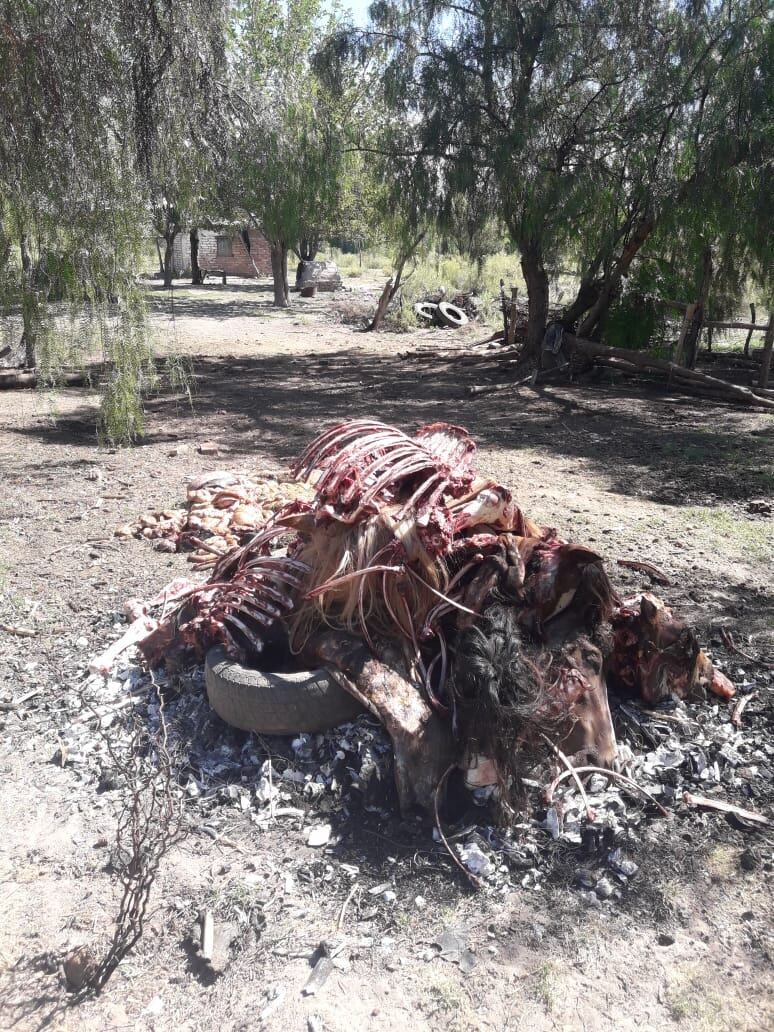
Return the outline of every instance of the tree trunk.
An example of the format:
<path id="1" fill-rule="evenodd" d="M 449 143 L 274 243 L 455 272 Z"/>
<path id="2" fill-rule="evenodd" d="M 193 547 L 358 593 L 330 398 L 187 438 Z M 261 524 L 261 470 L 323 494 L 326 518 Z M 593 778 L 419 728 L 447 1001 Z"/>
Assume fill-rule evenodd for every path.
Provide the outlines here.
<path id="1" fill-rule="evenodd" d="M 639 223 L 631 235 L 612 271 L 605 277 L 596 300 L 578 328 L 578 336 L 589 337 L 593 334 L 619 290 L 622 279 L 626 276 L 633 260 L 656 226 L 655 217 L 644 217 Z"/>
<path id="2" fill-rule="evenodd" d="M 688 304 L 684 313 L 679 336 L 674 352 L 673 357 L 675 363 L 680 366 L 689 367 L 688 357 L 689 353 L 688 346 L 689 337 L 696 318 L 696 314 L 698 309 L 698 304 L 694 303 Z"/>
<path id="3" fill-rule="evenodd" d="M 549 286 L 548 275 L 543 265 L 542 256 L 538 248 L 529 247 L 522 250 L 521 263 L 522 271 L 526 282 L 528 295 L 528 314 L 527 337 L 523 352 L 524 357 L 539 356 L 545 332 L 548 314 Z"/>
<path id="4" fill-rule="evenodd" d="M 177 229 L 171 228 L 165 234 L 165 248 L 163 268 L 163 285 L 166 290 L 172 287 L 173 273 L 174 243 L 177 233 Z"/>
<path id="5" fill-rule="evenodd" d="M 22 269 L 22 311 L 23 325 L 22 342 L 25 354 L 24 368 L 28 370 L 34 369 L 36 365 L 36 316 L 37 300 L 34 289 L 33 280 L 33 268 L 26 234 L 22 234 L 20 238 L 20 245 Z"/>
<path id="6" fill-rule="evenodd" d="M 304 237 L 299 241 L 298 256 L 301 262 L 306 262 L 314 260 L 319 249 L 319 239 L 314 235 L 313 237 Z"/>
<path id="7" fill-rule="evenodd" d="M 156 246 L 159 265 L 159 274 L 163 279 L 164 273 L 164 264 L 163 257 L 161 253 L 158 236 L 155 236 L 155 242 Z"/>
<path id="8" fill-rule="evenodd" d="M 686 363 L 692 370 L 696 363 L 702 326 L 705 317 L 709 293 L 713 275 L 713 266 L 711 245 L 706 245 L 703 252 L 702 268 L 698 300 L 689 326 L 685 337 L 684 348 Z"/>
<path id="9" fill-rule="evenodd" d="M 569 307 L 565 309 L 562 315 L 562 323 L 568 328 L 574 327 L 576 323 L 597 301 L 600 295 L 604 280 L 598 279 L 583 280 L 580 285 L 575 299 Z"/>
<path id="10" fill-rule="evenodd" d="M 768 383 L 772 359 L 772 352 L 774 345 L 774 313 L 770 317 L 764 340 L 763 353 L 760 377 L 760 387 L 764 389 L 768 388 Z"/>
<path id="11" fill-rule="evenodd" d="M 381 295 L 374 315 L 368 329 L 371 332 L 375 332 L 380 329 L 390 303 L 395 293 L 394 278 L 390 277 L 386 283 Z"/>
<path id="12" fill-rule="evenodd" d="M 415 239 L 409 242 L 397 256 L 395 273 L 387 282 L 381 296 L 374 316 L 367 329 L 371 333 L 379 330 L 386 314 L 390 303 L 397 293 L 400 287 L 404 267 L 407 262 L 415 253 L 425 236 L 425 231 L 422 231 Z"/>
<path id="13" fill-rule="evenodd" d="M 201 285 L 204 281 L 204 276 L 199 264 L 198 253 L 199 255 L 199 234 L 198 227 L 195 227 L 190 230 L 189 236 L 190 242 L 191 266 L 192 286 Z"/>
<path id="14" fill-rule="evenodd" d="M 273 280 L 274 300 L 274 306 L 284 308 L 289 307 L 289 291 L 287 277 L 287 247 L 283 242 L 271 245 L 271 263 Z"/>

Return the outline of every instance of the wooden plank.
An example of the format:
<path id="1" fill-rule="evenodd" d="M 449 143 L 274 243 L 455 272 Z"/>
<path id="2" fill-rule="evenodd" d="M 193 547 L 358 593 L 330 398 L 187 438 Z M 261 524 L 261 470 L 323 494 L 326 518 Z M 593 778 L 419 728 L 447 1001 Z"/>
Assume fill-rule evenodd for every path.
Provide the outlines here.
<path id="1" fill-rule="evenodd" d="M 716 329 L 736 329 L 743 330 L 764 332 L 766 327 L 762 324 L 757 324 L 753 322 L 733 321 L 720 321 L 712 320 L 706 322 L 704 325 L 709 328 Z"/>
<path id="2" fill-rule="evenodd" d="M 760 377 L 759 386 L 764 389 L 768 388 L 768 383 L 772 359 L 772 352 L 774 345 L 774 312 L 770 317 L 764 341 L 763 356 Z"/>

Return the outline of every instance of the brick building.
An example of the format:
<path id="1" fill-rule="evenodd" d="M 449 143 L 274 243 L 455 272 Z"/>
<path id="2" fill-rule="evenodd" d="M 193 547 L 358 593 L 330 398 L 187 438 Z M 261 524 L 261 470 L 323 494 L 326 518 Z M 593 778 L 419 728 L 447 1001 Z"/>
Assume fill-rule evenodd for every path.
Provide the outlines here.
<path id="1" fill-rule="evenodd" d="M 256 277 L 254 262 L 261 276 L 271 276 L 270 246 L 264 237 L 254 228 L 249 229 L 250 254 L 246 248 L 242 233 L 230 228 L 212 230 L 199 228 L 199 265 L 204 270 L 214 269 L 223 270 L 227 276 Z M 177 277 L 190 273 L 190 238 L 188 232 L 182 232 L 175 237 L 173 259 L 173 274 Z"/>

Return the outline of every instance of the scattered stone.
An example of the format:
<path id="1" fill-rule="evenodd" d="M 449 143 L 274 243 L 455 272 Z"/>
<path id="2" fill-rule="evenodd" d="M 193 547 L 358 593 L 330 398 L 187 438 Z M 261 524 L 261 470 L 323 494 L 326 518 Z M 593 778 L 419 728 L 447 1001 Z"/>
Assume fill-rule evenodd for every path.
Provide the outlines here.
<path id="1" fill-rule="evenodd" d="M 163 1012 L 164 1006 L 164 1001 L 160 996 L 155 995 L 141 1013 L 144 1016 L 158 1016 Z"/>
<path id="2" fill-rule="evenodd" d="M 740 854 L 740 865 L 744 871 L 753 871 L 757 869 L 759 865 L 759 859 L 751 849 L 747 848 Z"/>
<path id="3" fill-rule="evenodd" d="M 65 958 L 63 964 L 64 974 L 68 988 L 72 991 L 77 992 L 84 988 L 95 973 L 98 965 L 91 948 L 87 946 L 80 946 L 73 949 Z"/>
<path id="4" fill-rule="evenodd" d="M 329 823 L 324 825 L 320 825 L 310 828 L 306 840 L 308 846 L 318 848 L 327 845 L 330 839 L 332 829 Z"/>
<path id="5" fill-rule="evenodd" d="M 670 946 L 674 944 L 676 940 L 674 934 L 663 932 L 658 935 L 657 941 L 660 946 Z"/>
<path id="6" fill-rule="evenodd" d="M 220 976 L 225 972 L 232 958 L 232 945 L 239 939 L 241 931 L 237 922 L 218 921 L 216 925 L 213 920 L 213 932 L 210 957 L 206 960 L 206 964 L 213 976 Z"/>
<path id="7" fill-rule="evenodd" d="M 457 847 L 460 859 L 470 872 L 478 877 L 483 878 L 487 878 L 494 873 L 495 867 L 491 860 L 484 853 L 477 843 L 471 842 Z"/>
<path id="8" fill-rule="evenodd" d="M 208 441 L 200 443 L 197 447 L 198 454 L 207 455 L 218 455 L 222 450 L 226 450 L 216 442 Z"/>
<path id="9" fill-rule="evenodd" d="M 596 894 L 601 899 L 607 899 L 614 893 L 614 885 L 606 878 L 600 878 L 595 887 Z"/>
<path id="10" fill-rule="evenodd" d="M 609 854 L 608 863 L 612 870 L 621 877 L 628 879 L 633 877 L 639 869 L 638 865 L 633 861 L 623 857 L 622 850 L 619 848 L 614 850 Z"/>
<path id="11" fill-rule="evenodd" d="M 597 879 L 593 872 L 585 868 L 579 868 L 575 873 L 574 880 L 576 885 L 585 890 L 593 890 L 596 885 Z"/>
<path id="12" fill-rule="evenodd" d="M 468 933 L 464 928 L 456 927 L 445 929 L 434 943 L 439 949 L 439 956 L 443 959 L 458 965 L 464 974 L 468 974 L 476 967 L 477 959 L 467 945 Z"/>
<path id="13" fill-rule="evenodd" d="M 582 890 L 577 894 L 583 902 L 592 907 L 599 907 L 599 899 L 594 891 L 586 890 Z"/>
<path id="14" fill-rule="evenodd" d="M 307 981 L 302 990 L 303 996 L 312 996 L 317 994 L 324 984 L 334 969 L 334 965 L 330 955 L 329 950 L 326 944 L 322 944 L 316 952 L 317 958 L 314 964 L 313 969 Z"/>

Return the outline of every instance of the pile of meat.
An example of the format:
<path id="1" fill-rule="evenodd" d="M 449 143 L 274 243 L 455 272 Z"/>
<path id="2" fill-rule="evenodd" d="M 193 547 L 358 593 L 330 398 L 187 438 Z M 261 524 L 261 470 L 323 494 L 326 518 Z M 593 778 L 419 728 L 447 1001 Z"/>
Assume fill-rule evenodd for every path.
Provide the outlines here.
<path id="1" fill-rule="evenodd" d="M 185 507 L 160 510 L 142 516 L 136 524 L 125 524 L 116 528 L 115 536 L 122 539 L 133 537 L 153 540 L 155 550 L 166 552 L 186 552 L 195 569 L 204 569 L 211 566 L 232 548 L 244 543 L 278 511 L 290 502 L 297 499 L 312 500 L 313 492 L 307 485 L 295 481 L 287 475 L 270 472 L 246 476 L 238 476 L 226 471 L 214 471 L 192 479 L 187 486 Z"/>
<path id="2" fill-rule="evenodd" d="M 312 442 L 291 470 L 297 495 L 260 519 L 254 489 L 221 484 L 205 504 L 232 518 L 230 535 L 242 506 L 250 507 L 251 539 L 219 557 L 205 583 L 174 582 L 150 604 L 136 605 L 126 642 L 138 643 L 150 664 L 196 660 L 215 644 L 224 644 L 234 658 L 257 667 L 282 660 L 304 670 L 320 666 L 381 720 L 392 739 L 401 808 L 437 806 L 438 788 L 456 766 L 465 771 L 469 786 L 496 785 L 504 806 L 516 808 L 523 775 L 541 756 L 552 755 L 565 765 L 613 767 L 617 753 L 607 690 L 656 702 L 671 694 L 684 698 L 709 691 L 728 699 L 735 689 L 700 649 L 695 633 L 652 594 L 620 600 L 596 551 L 561 539 L 523 514 L 505 487 L 476 473 L 474 442 L 463 428 L 444 424 L 425 426 L 412 436 L 380 423 L 360 420 L 331 427 Z M 193 509 L 169 538 L 197 542 L 190 523 L 199 516 Z M 201 482 L 193 487 L 197 505 L 207 486 Z"/>

